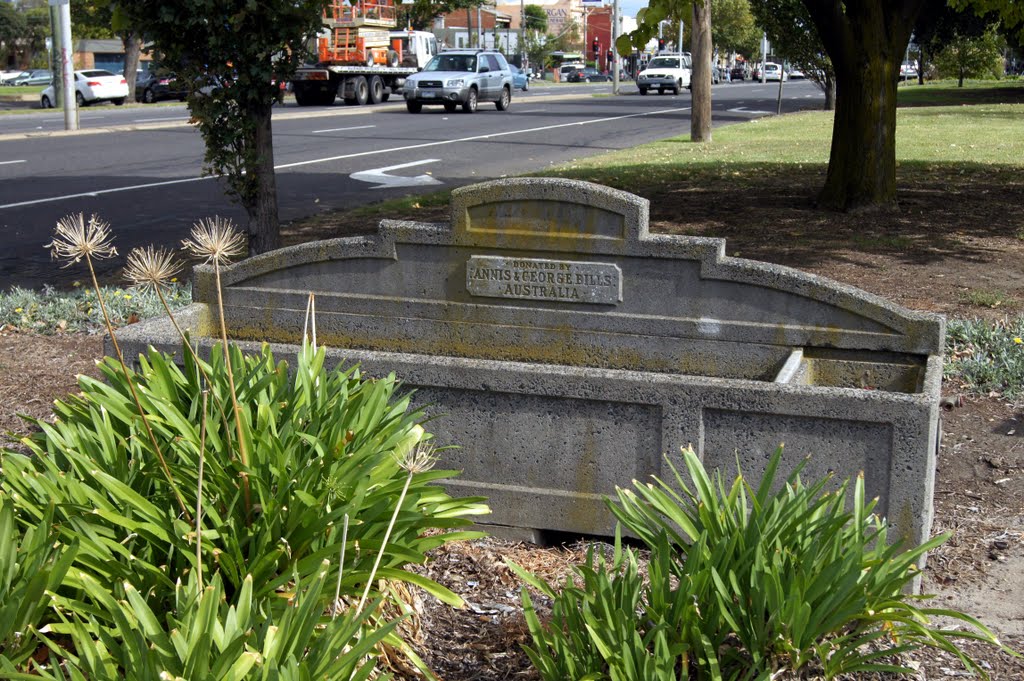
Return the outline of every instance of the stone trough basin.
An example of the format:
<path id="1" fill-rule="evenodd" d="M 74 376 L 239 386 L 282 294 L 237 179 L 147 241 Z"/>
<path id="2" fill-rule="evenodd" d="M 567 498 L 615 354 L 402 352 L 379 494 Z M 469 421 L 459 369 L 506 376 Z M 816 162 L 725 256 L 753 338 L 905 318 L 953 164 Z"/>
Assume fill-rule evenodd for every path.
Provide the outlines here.
<path id="1" fill-rule="evenodd" d="M 270 341 L 278 358 L 293 358 L 302 334 L 309 292 L 315 293 L 318 340 L 328 345 L 329 362 L 358 363 L 370 376 L 395 372 L 435 419 L 428 425 L 439 443 L 461 447 L 445 451 L 442 465 L 464 471 L 448 485 L 452 492 L 488 496 L 493 513 L 484 522 L 528 531 L 610 535 L 615 524 L 601 499 L 629 481 L 668 473 L 664 459 L 690 443 L 707 464 L 733 477 L 737 457 L 747 478 L 756 481 L 773 450 L 784 441 L 783 473 L 810 455 L 805 480 L 833 471 L 840 480 L 864 471 L 867 491 L 901 537 L 918 543 L 928 537 L 931 520 L 944 328 L 942 317 L 906 310 L 863 291 L 789 268 L 724 256 L 724 240 L 649 234 L 647 201 L 634 195 L 579 181 L 536 178 L 495 181 L 453 191 L 449 225 L 383 220 L 376 234 L 304 244 L 256 257 L 222 270 L 228 334 L 246 348 Z M 178 318 L 206 348 L 214 344 L 216 304 L 212 269 L 196 268 L 193 305 Z M 148 344 L 175 353 L 180 344 L 168 321 L 158 318 L 117 332 L 128 352 L 142 352 Z"/>

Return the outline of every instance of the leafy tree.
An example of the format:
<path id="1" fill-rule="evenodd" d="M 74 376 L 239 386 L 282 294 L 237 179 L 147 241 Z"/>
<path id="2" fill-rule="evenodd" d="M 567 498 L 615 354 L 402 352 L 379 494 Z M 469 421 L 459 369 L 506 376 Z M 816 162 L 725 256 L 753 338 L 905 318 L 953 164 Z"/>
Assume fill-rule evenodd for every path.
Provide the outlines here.
<path id="1" fill-rule="evenodd" d="M 14 51 L 21 55 L 20 62 L 35 68 L 48 68 L 47 58 L 46 39 L 51 36 L 51 28 L 48 8 L 44 6 L 21 8 L 19 10 L 25 22 L 25 27 L 21 35 L 14 42 Z"/>
<path id="2" fill-rule="evenodd" d="M 926 65 L 932 61 L 935 54 L 954 41 L 972 38 L 981 38 L 990 30 L 994 30 L 1000 26 L 1000 15 L 995 11 L 980 15 L 969 9 L 958 9 L 948 4 L 946 0 L 928 0 L 919 17 L 914 29 L 914 36 L 920 52 L 918 76 L 919 82 L 923 84 Z"/>
<path id="3" fill-rule="evenodd" d="M 949 0 L 950 5 L 956 9 L 961 10 L 972 9 L 976 15 L 984 15 L 992 13 L 997 14 L 1004 28 L 1015 33 L 1017 41 L 1024 41 L 1024 3 L 1019 0 Z"/>
<path id="4" fill-rule="evenodd" d="M 958 79 L 958 86 L 962 88 L 966 77 L 997 77 L 1001 76 L 1000 60 L 1003 41 L 994 27 L 990 28 L 980 36 L 965 36 L 956 34 L 934 58 L 941 75 L 954 74 Z"/>
<path id="5" fill-rule="evenodd" d="M 899 71 L 915 21 L 926 0 L 864 0 L 856 3 L 839 0 L 802 0 L 835 69 L 837 88 L 836 105 L 829 165 L 825 185 L 819 196 L 820 206 L 841 210 L 870 210 L 894 207 L 896 198 L 895 167 L 896 94 Z"/>
<path id="6" fill-rule="evenodd" d="M 416 0 L 410 5 L 398 5 L 398 16 L 400 25 L 409 25 L 415 30 L 428 30 L 437 16 L 444 15 L 457 10 L 475 8 L 485 4 L 485 0 L 444 0 L 440 2 L 433 0 Z"/>
<path id="7" fill-rule="evenodd" d="M 26 33 L 27 23 L 25 17 L 7 2 L 0 2 L 0 56 L 6 64 L 9 56 L 15 53 L 15 43 Z"/>
<path id="8" fill-rule="evenodd" d="M 721 52 L 737 52 L 749 57 L 758 51 L 762 31 L 758 26 L 751 11 L 751 0 L 713 0 L 711 9 L 712 37 L 714 46 Z"/>
<path id="9" fill-rule="evenodd" d="M 171 4 L 160 0 L 134 0 L 117 5 L 117 26 L 131 25 L 152 39 L 162 55 L 162 62 L 190 87 L 189 109 L 206 143 L 205 172 L 225 177 L 229 192 L 241 203 L 248 217 L 249 253 L 265 252 L 279 246 L 279 226 L 272 140 L 271 111 L 280 94 L 277 82 L 289 79 L 306 57 L 308 40 L 320 30 L 326 0 L 193 0 Z"/>
<path id="10" fill-rule="evenodd" d="M 546 34 L 548 30 L 548 16 L 543 7 L 535 4 L 527 4 L 524 8 L 524 22 L 526 30 L 538 34 Z"/>
<path id="11" fill-rule="evenodd" d="M 806 8 L 801 0 L 750 0 L 751 10 L 757 22 L 768 36 L 776 51 L 804 72 L 807 77 L 818 85 L 824 93 L 826 110 L 834 110 L 836 89 L 835 72 L 831 61 L 824 51 L 821 40 Z"/>

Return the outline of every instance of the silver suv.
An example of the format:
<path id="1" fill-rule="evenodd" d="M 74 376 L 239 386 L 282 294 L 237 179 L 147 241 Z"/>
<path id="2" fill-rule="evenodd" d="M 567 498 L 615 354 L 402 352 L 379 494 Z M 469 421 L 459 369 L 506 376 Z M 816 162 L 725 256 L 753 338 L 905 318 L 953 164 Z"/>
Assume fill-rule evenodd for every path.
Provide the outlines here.
<path id="1" fill-rule="evenodd" d="M 443 105 L 446 111 L 453 112 L 459 104 L 466 113 L 476 112 L 479 101 L 494 101 L 498 110 L 503 111 L 509 107 L 513 88 L 512 75 L 507 62 L 501 53 L 487 50 L 463 49 L 445 51 L 433 57 L 422 70 L 405 80 L 404 93 L 408 112 L 419 113 L 424 105 Z"/>

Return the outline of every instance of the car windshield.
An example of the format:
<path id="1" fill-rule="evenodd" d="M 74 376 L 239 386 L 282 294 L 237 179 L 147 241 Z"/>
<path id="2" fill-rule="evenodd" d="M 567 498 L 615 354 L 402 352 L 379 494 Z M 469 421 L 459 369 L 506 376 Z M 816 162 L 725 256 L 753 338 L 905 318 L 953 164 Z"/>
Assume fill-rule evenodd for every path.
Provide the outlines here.
<path id="1" fill-rule="evenodd" d="M 650 61 L 647 68 L 681 68 L 681 57 L 657 57 Z"/>
<path id="2" fill-rule="evenodd" d="M 460 72 L 476 72 L 476 58 L 472 55 L 446 55 L 442 54 L 434 57 L 423 70 L 427 71 Z"/>

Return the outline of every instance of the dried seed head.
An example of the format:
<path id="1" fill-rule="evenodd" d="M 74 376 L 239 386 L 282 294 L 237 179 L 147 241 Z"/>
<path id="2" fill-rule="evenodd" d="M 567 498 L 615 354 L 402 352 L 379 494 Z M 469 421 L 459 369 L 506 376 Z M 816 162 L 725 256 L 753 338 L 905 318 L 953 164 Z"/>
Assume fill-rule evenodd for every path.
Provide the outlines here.
<path id="1" fill-rule="evenodd" d="M 149 288 L 156 290 L 162 287 L 167 287 L 172 279 L 181 271 L 182 265 L 175 260 L 171 252 L 163 248 L 156 249 L 152 245 L 145 248 L 135 248 L 129 253 L 124 273 L 125 278 L 135 287 L 141 289 Z"/>
<path id="2" fill-rule="evenodd" d="M 435 454 L 436 448 L 431 444 L 422 442 L 410 449 L 403 455 L 397 458 L 398 465 L 411 474 L 421 473 L 429 470 L 435 465 L 437 458 Z"/>
<path id="3" fill-rule="evenodd" d="M 237 230 L 231 220 L 215 216 L 211 218 L 202 219 L 193 225 L 190 239 L 182 240 L 182 247 L 193 256 L 204 260 L 204 262 L 219 265 L 227 264 L 231 259 L 244 254 L 246 250 L 246 241 L 244 235 Z"/>
<path id="4" fill-rule="evenodd" d="M 103 259 L 118 255 L 112 244 L 112 237 L 109 230 L 109 224 L 101 220 L 97 215 L 93 214 L 87 223 L 82 213 L 67 215 L 57 222 L 53 240 L 44 247 L 51 250 L 51 254 L 54 259 L 67 261 L 64 268 L 76 263 L 83 258 Z"/>

